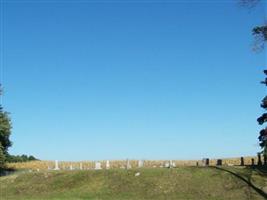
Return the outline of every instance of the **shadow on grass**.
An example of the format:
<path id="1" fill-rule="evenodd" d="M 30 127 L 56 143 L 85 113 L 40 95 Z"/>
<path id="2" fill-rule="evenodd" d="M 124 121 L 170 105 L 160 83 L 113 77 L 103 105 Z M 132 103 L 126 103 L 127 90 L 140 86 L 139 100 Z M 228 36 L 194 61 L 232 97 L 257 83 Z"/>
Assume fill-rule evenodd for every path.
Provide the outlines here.
<path id="1" fill-rule="evenodd" d="M 3 176 L 5 176 L 15 173 L 16 170 L 11 168 L 0 168 L 0 177 Z"/>
<path id="2" fill-rule="evenodd" d="M 213 166 L 215 167 L 211 167 L 211 168 L 215 168 L 215 169 L 227 172 L 231 174 L 239 179 L 244 182 L 253 189 L 260 195 L 266 199 L 267 199 L 267 193 L 266 193 L 262 190 L 256 186 L 251 182 L 251 176 L 247 177 L 248 179 L 248 180 L 242 176 L 237 173 L 234 172 L 227 169 L 226 169 L 219 167 Z M 266 176 L 267 176 L 267 169 L 264 167 L 248 167 L 252 169 L 252 170 L 256 170 Z"/>
<path id="3" fill-rule="evenodd" d="M 258 166 L 248 167 L 256 171 L 262 176 L 267 177 L 267 166 L 265 166 L 261 165 L 263 166 Z"/>

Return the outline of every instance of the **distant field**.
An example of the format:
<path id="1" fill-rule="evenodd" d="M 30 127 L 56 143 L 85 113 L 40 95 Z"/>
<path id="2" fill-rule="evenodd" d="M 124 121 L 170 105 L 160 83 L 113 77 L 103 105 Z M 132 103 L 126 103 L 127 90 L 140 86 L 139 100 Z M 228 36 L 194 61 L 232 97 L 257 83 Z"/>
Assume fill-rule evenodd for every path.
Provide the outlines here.
<path id="1" fill-rule="evenodd" d="M 124 169 L 98 170 L 72 170 L 74 171 L 65 170 L 57 171 L 47 170 L 36 172 L 21 171 L 9 176 L 0 177 L 0 186 L 1 184 L 0 197 L 1 200 L 94 200 L 143 200 L 147 199 L 154 200 L 244 200 L 248 199 L 253 200 L 261 200 L 266 198 L 248 183 L 255 185 L 261 191 L 266 190 L 267 184 L 267 180 L 266 176 L 261 175 L 259 171 L 250 168 L 240 167 L 224 167 L 223 169 L 229 170 L 242 178 L 240 178 L 225 171 L 211 167 L 179 167 L 174 169 L 160 168 L 147 168 L 126 170 Z M 249 181 L 247 183 L 243 180 Z"/>
<path id="2" fill-rule="evenodd" d="M 51 169 L 55 167 L 55 161 L 32 161 L 34 162 L 16 163 L 12 163 L 8 164 L 8 166 L 13 168 L 20 169 L 44 170 Z M 62 169 L 69 169 L 71 165 L 74 169 L 79 169 L 80 167 L 80 163 L 82 163 L 83 168 L 86 169 L 93 169 L 95 165 L 93 161 L 70 162 L 63 161 L 59 163 L 59 167 Z M 147 168 L 159 167 L 165 165 L 163 164 L 169 161 L 167 160 L 145 160 L 144 163 L 144 167 Z M 173 160 L 173 161 L 176 165 L 177 166 L 196 166 L 197 161 L 201 166 L 201 160 Z M 123 168 L 126 164 L 126 160 L 113 160 L 111 161 L 110 162 L 110 167 L 114 169 Z M 224 165 L 240 165 L 240 158 L 224 158 L 222 163 Z M 253 158 L 255 159 L 255 163 L 257 163 L 257 158 L 255 157 L 244 157 L 244 164 L 247 165 L 251 165 L 251 159 Z M 138 165 L 138 160 L 130 160 L 131 166 L 135 169 Z M 217 159 L 211 159 L 210 161 L 210 165 L 215 166 L 217 161 Z M 102 167 L 105 168 L 105 162 L 107 161 L 99 161 L 102 163 Z"/>

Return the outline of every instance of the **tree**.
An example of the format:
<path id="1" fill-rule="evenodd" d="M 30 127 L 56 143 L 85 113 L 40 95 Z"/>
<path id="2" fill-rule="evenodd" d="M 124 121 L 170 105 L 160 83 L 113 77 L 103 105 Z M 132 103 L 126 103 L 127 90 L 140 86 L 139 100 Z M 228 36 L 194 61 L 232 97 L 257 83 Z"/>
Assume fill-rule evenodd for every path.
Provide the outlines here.
<path id="1" fill-rule="evenodd" d="M 267 41 L 267 24 L 264 24 L 256 26 L 252 29 L 252 34 L 255 38 L 255 43 L 254 50 L 258 51 L 259 50 L 263 50 Z M 266 127 L 260 131 L 258 139 L 260 143 L 259 142 L 261 149 L 262 147 L 262 152 L 266 160 L 267 158 L 267 127 Z M 251 8 L 257 5 L 261 0 L 240 0 L 241 5 L 246 7 Z M 264 112 L 257 120 L 259 124 L 259 125 L 263 125 L 266 121 L 267 123 L 267 112 Z M 267 110 L 267 96 L 265 96 L 262 100 L 261 106 L 263 109 Z M 260 82 L 263 84 L 266 86 L 267 86 L 267 77 L 266 77 L 264 81 Z M 267 70 L 264 70 L 264 74 L 267 76 Z"/>
<path id="2" fill-rule="evenodd" d="M 259 139 L 260 145 L 263 150 L 262 152 L 265 157 L 267 157 L 267 127 L 266 127 L 260 131 L 258 139 Z M 263 125 L 266 121 L 267 123 L 267 113 L 265 113 L 261 115 L 257 120 L 260 125 Z M 267 96 L 265 96 L 262 100 L 261 107 L 266 110 L 267 110 Z M 266 77 L 264 81 L 260 82 L 263 84 L 265 84 L 266 87 L 267 85 L 267 77 Z M 267 70 L 264 70 L 265 75 L 267 76 L 267 74 Z M 265 40 L 266 42 L 266 39 Z"/>
<path id="3" fill-rule="evenodd" d="M 3 167 L 4 169 L 5 160 L 6 162 L 6 157 L 4 153 L 3 148 L 0 142 L 0 171 Z"/>
<path id="4" fill-rule="evenodd" d="M 0 142 L 1 148 L 4 154 L 6 157 L 8 154 L 8 148 L 11 147 L 12 144 L 10 140 L 11 130 L 11 121 L 9 117 L 9 114 L 3 110 L 2 106 L 0 104 Z M 0 84 L 0 95 L 2 95 L 2 89 Z"/>
<path id="5" fill-rule="evenodd" d="M 257 26 L 253 28 L 252 32 L 255 38 L 255 44 L 253 49 L 256 51 L 260 51 L 264 49 L 265 43 L 267 40 L 267 25 L 265 24 L 266 25 Z"/>
<path id="6" fill-rule="evenodd" d="M 253 48 L 256 51 L 260 51 L 264 49 L 265 43 L 267 40 L 267 25 L 266 23 L 254 27 L 252 31 L 252 33 L 254 37 L 254 44 L 255 44 Z M 240 0 L 239 2 L 241 6 L 249 9 L 253 8 L 259 4 L 262 0 Z"/>
<path id="7" fill-rule="evenodd" d="M 255 39 L 255 50 L 263 50 L 265 46 L 265 42 L 267 41 L 267 25 L 265 24 L 263 25 L 257 26 L 253 28 L 252 33 L 254 35 Z M 266 127 L 260 131 L 259 136 L 258 138 L 260 143 L 260 147 L 262 148 L 262 152 L 265 157 L 267 157 L 267 127 Z M 263 113 L 257 120 L 259 124 L 259 125 L 263 125 L 266 121 L 267 123 L 267 113 Z M 262 100 L 261 106 L 263 109 L 267 110 L 267 96 L 265 96 Z M 243 2 L 246 1 L 247 4 L 257 4 L 260 0 L 243 0 Z M 264 81 L 260 82 L 263 84 L 266 86 L 267 86 L 267 77 L 266 77 Z M 264 70 L 264 74 L 267 76 L 267 70 Z"/>
<path id="8" fill-rule="evenodd" d="M 255 50 L 263 50 L 265 46 L 265 42 L 267 41 L 267 25 L 265 24 L 263 25 L 257 26 L 253 28 L 252 33 L 254 35 L 255 39 Z M 260 131 L 259 136 L 258 138 L 260 143 L 260 147 L 262 148 L 262 152 L 265 158 L 267 157 L 267 127 L 266 127 Z M 259 124 L 259 125 L 263 125 L 266 121 L 267 123 L 267 113 L 263 113 L 257 120 Z M 262 100 L 261 107 L 266 110 L 267 110 L 267 96 L 265 96 Z M 267 70 L 264 70 L 264 73 L 266 76 L 265 80 L 260 83 L 264 84 L 266 87 L 267 85 Z M 246 0 L 249 1 L 253 1 L 253 3 L 257 3 L 261 0 Z"/>
<path id="9" fill-rule="evenodd" d="M 29 161 L 33 161 L 37 160 L 34 156 L 30 155 L 28 158 Z"/>

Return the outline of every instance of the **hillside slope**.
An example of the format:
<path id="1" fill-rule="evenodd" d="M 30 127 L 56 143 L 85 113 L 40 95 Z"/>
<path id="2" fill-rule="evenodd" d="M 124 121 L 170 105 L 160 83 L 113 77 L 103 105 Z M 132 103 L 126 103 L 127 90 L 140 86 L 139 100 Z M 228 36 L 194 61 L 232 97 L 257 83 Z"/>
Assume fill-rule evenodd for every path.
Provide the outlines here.
<path id="1" fill-rule="evenodd" d="M 236 200 L 251 199 L 255 200 L 266 199 L 261 194 L 251 187 L 243 180 L 228 172 L 213 168 L 181 167 L 173 169 L 165 169 L 161 168 L 147 169 L 136 169 L 128 170 L 118 169 L 111 170 L 63 171 L 47 171 L 18 173 L 4 177 L 0 177 L 0 200 L 83 200 L 87 199 L 120 200 L 125 200 L 130 199 L 134 200 L 151 199 L 155 200 L 160 199 L 164 200 L 168 199 L 183 200 L 189 199 L 218 200 Z M 263 190 L 267 181 L 266 177 L 253 170 L 244 168 L 231 168 L 236 174 L 240 175 L 250 182 L 254 184 L 259 188 Z M 141 174 L 136 176 L 137 171 Z"/>

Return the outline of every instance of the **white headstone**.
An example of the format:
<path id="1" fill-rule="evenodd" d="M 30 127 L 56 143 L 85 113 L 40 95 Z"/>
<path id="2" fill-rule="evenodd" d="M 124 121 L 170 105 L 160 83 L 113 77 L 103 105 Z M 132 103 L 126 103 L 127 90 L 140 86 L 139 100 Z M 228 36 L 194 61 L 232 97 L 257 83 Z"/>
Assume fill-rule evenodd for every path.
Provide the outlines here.
<path id="1" fill-rule="evenodd" d="M 71 164 L 70 166 L 70 170 L 73 170 L 73 166 Z"/>
<path id="2" fill-rule="evenodd" d="M 127 159 L 126 169 L 131 169 L 131 165 L 129 160 Z"/>
<path id="3" fill-rule="evenodd" d="M 80 170 L 83 170 L 83 165 L 84 164 L 80 163 Z"/>
<path id="4" fill-rule="evenodd" d="M 110 163 L 108 159 L 106 162 L 106 169 L 110 169 Z"/>
<path id="5" fill-rule="evenodd" d="M 95 165 L 95 170 L 99 170 L 103 168 L 101 168 L 101 163 L 100 162 L 96 162 Z"/>
<path id="6" fill-rule="evenodd" d="M 165 165 L 166 168 L 169 168 L 170 167 L 170 163 L 168 162 L 166 162 Z"/>
<path id="7" fill-rule="evenodd" d="M 169 168 L 172 168 L 173 167 L 173 163 L 171 159 L 169 162 Z"/>
<path id="8" fill-rule="evenodd" d="M 140 168 L 144 166 L 144 161 L 143 160 L 139 160 L 138 163 L 138 167 Z"/>
<path id="9" fill-rule="evenodd" d="M 55 160 L 55 166 L 54 170 L 60 170 L 58 163 L 58 160 Z"/>

